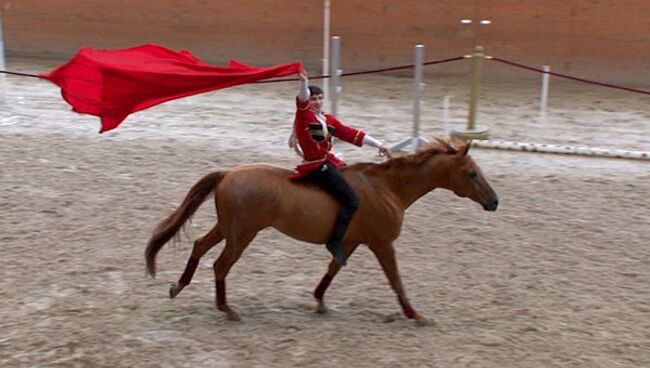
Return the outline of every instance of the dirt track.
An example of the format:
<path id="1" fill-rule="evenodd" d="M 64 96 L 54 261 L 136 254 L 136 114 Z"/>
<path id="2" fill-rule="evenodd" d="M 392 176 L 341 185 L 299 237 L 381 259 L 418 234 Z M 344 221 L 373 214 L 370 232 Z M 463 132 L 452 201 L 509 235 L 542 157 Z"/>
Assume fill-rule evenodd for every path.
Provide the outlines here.
<path id="1" fill-rule="evenodd" d="M 115 132 L 97 136 L 97 118 L 70 113 L 53 85 L 33 80 L 7 78 L 1 118 L 20 115 L 20 123 L 0 125 L 0 232 L 2 263 L 0 301 L 0 366 L 7 367 L 399 367 L 650 367 L 650 222 L 649 218 L 650 166 L 648 162 L 477 150 L 471 152 L 500 196 L 501 208 L 495 213 L 484 212 L 474 203 L 441 190 L 428 194 L 408 210 L 402 234 L 396 245 L 404 285 L 416 310 L 436 321 L 436 326 L 420 327 L 393 314 L 399 312 L 399 305 L 370 251 L 361 247 L 334 281 L 325 298 L 332 312 L 324 316 L 315 314 L 311 292 L 325 271 L 329 259 L 324 247 L 302 244 L 272 230 L 263 231 L 228 275 L 229 300 L 244 318 L 242 323 L 229 322 L 214 306 L 212 266 L 220 247 L 205 256 L 192 284 L 174 301 L 167 297 L 168 285 L 179 278 L 192 245 L 185 235 L 178 247 L 168 244 L 158 257 L 159 278 L 145 278 L 143 251 L 153 227 L 181 201 L 196 179 L 211 171 L 261 161 L 291 167 L 298 161 L 286 147 L 292 113 L 294 85 L 281 84 L 240 87 L 176 101 L 133 115 Z M 649 150 L 647 98 L 567 83 L 554 85 L 548 123 L 535 123 L 537 84 L 511 82 L 486 86 L 481 115 L 498 139 Z M 342 118 L 389 142 L 396 142 L 410 134 L 410 80 L 385 77 L 346 79 Z M 444 94 L 454 95 L 460 108 L 465 92 L 464 82 L 443 79 L 430 82 L 423 111 L 424 135 L 441 134 L 439 104 Z M 214 210 L 207 204 L 196 216 L 188 234 L 190 239 L 204 234 L 215 221 Z M 376 160 L 374 149 L 338 145 L 348 162 Z M 13 70 L 42 71 L 48 66 L 13 60 Z"/>

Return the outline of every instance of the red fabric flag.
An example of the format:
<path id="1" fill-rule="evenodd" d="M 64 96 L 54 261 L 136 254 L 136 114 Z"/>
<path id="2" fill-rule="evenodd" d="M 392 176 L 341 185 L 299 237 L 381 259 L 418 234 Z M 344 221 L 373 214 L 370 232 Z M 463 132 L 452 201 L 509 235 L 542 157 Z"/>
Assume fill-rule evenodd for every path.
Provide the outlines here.
<path id="1" fill-rule="evenodd" d="M 266 67 L 254 67 L 232 60 L 227 67 L 207 65 L 187 51 L 176 52 L 157 45 L 149 44 L 132 48 L 119 50 L 98 50 L 90 48 L 83 48 L 68 62 L 51 71 L 40 75 L 61 87 L 63 97 L 72 107 L 73 111 L 101 117 L 101 133 L 117 127 L 130 113 L 142 110 L 170 100 L 268 78 L 285 76 L 297 73 L 301 70 L 301 63 L 297 62 Z"/>

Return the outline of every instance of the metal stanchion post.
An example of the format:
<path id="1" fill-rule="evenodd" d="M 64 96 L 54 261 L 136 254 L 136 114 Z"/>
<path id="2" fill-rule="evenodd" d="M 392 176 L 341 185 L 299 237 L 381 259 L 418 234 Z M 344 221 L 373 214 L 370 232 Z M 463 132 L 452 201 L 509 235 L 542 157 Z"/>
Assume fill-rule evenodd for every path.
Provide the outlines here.
<path id="1" fill-rule="evenodd" d="M 546 120 L 546 111 L 548 99 L 549 79 L 550 65 L 544 65 L 543 68 L 544 72 L 542 82 L 542 87 L 540 107 L 540 122 L 545 124 Z"/>
<path id="2" fill-rule="evenodd" d="M 3 28 L 4 4 L 0 2 L 0 70 L 6 70 L 6 66 L 4 48 Z M 4 73 L 3 76 L 4 78 Z"/>
<path id="3" fill-rule="evenodd" d="M 415 45 L 414 92 L 413 128 L 412 136 L 390 147 L 391 151 L 398 151 L 412 144 L 415 151 L 422 144 L 428 142 L 419 136 L 420 118 L 420 105 L 424 85 L 422 81 L 424 47 L 423 45 Z"/>
<path id="4" fill-rule="evenodd" d="M 338 83 L 340 72 L 339 68 L 340 58 L 340 36 L 333 36 L 331 40 L 331 59 L 330 70 L 331 86 L 329 94 L 330 94 L 331 108 L 331 114 L 336 117 L 338 113 L 338 98 L 340 90 L 339 89 Z"/>
<path id="5" fill-rule="evenodd" d="M 478 93 L 481 76 L 482 61 L 485 57 L 482 46 L 476 46 L 474 54 L 472 56 L 473 61 L 472 66 L 472 80 L 470 92 L 469 112 L 467 122 L 464 129 L 459 127 L 451 131 L 451 138 L 459 138 L 466 141 L 474 139 L 487 139 L 489 136 L 489 129 L 486 127 L 476 125 L 478 98 Z"/>
<path id="6" fill-rule="evenodd" d="M 324 0 L 324 13 L 323 17 L 324 21 L 323 32 L 323 51 L 322 70 L 322 74 L 325 75 L 329 73 L 330 43 L 330 0 Z M 322 88 L 325 93 L 329 93 L 329 82 L 328 78 L 322 78 Z"/>
<path id="7" fill-rule="evenodd" d="M 0 1 L 0 70 L 6 71 L 6 65 L 4 49 L 3 28 L 4 4 Z M 13 111 L 13 106 L 7 102 L 6 83 L 6 76 L 3 72 L 0 76 L 0 105 L 4 111 Z M 7 117 L 0 116 L 0 126 L 17 124 L 20 120 L 19 116 L 11 115 Z"/>

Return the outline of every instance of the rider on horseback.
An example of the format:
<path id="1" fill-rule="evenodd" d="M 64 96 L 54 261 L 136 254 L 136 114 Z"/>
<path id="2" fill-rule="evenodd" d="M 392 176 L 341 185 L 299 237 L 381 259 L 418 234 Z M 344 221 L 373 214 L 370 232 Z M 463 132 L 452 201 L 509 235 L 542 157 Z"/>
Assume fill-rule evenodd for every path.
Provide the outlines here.
<path id="1" fill-rule="evenodd" d="M 307 178 L 315 181 L 326 191 L 336 198 L 341 205 L 332 234 L 326 245 L 327 249 L 332 253 L 334 259 L 343 267 L 346 263 L 346 258 L 343 251 L 342 240 L 353 215 L 358 207 L 358 199 L 354 192 L 341 173 L 339 169 L 344 167 L 345 163 L 338 158 L 331 152 L 332 147 L 331 136 L 335 137 L 358 146 L 365 144 L 378 148 L 381 155 L 390 157 L 390 151 L 383 143 L 359 130 L 344 125 L 334 117 L 322 112 L 323 96 L 323 90 L 316 86 L 308 86 L 308 75 L 303 69 L 299 74 L 300 85 L 296 102 L 297 108 L 292 133 L 289 139 L 289 145 L 303 156 L 303 163 L 296 168 L 296 172 L 291 177 L 292 179 Z"/>

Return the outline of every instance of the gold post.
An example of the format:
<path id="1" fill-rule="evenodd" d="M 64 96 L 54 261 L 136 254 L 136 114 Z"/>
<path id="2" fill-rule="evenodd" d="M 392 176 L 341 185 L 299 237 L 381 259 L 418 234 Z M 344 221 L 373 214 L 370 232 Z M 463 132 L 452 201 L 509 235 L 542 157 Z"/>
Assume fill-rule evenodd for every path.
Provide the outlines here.
<path id="1" fill-rule="evenodd" d="M 474 54 L 472 56 L 473 60 L 472 73 L 472 80 L 469 105 L 469 112 L 466 125 L 460 122 L 450 133 L 451 138 L 458 138 L 466 141 L 475 140 L 483 140 L 489 138 L 489 128 L 476 124 L 478 98 L 479 82 L 480 84 L 482 60 L 486 57 L 482 46 L 476 46 Z"/>
<path id="2" fill-rule="evenodd" d="M 467 124 L 467 130 L 471 131 L 475 129 L 476 115 L 477 106 L 478 98 L 478 92 L 481 74 L 481 70 L 482 62 L 485 56 L 483 51 L 484 51 L 482 46 L 476 46 L 474 54 L 472 56 L 473 60 L 472 75 L 472 81 L 470 95 L 469 108 L 469 112 Z"/>

